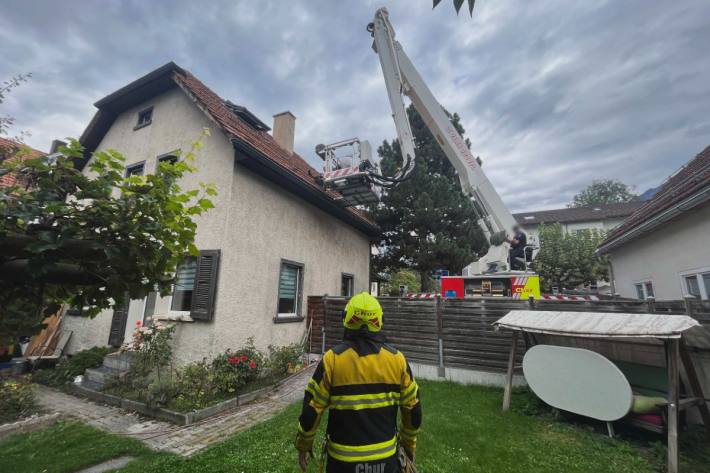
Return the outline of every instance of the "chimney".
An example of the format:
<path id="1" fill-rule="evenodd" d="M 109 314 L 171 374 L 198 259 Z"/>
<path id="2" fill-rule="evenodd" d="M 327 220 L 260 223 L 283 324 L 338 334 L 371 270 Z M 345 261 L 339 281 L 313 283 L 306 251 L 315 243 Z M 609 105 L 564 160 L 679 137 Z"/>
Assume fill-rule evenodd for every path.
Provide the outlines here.
<path id="1" fill-rule="evenodd" d="M 296 117 L 289 111 L 284 111 L 273 116 L 273 125 L 272 134 L 276 142 L 283 148 L 292 153 L 294 145 L 295 123 Z"/>

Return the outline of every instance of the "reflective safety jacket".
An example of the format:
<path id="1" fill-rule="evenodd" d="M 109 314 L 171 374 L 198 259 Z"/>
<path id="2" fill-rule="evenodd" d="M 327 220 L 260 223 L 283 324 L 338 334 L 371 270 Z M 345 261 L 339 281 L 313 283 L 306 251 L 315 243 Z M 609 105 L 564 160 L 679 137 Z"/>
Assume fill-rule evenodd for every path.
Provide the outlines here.
<path id="1" fill-rule="evenodd" d="M 331 469 L 332 463 L 353 465 L 352 471 L 398 471 L 389 468 L 378 470 L 378 465 L 391 464 L 397 452 L 398 438 L 401 445 L 411 454 L 415 452 L 417 434 L 421 423 L 421 408 L 418 388 L 404 355 L 396 349 L 385 343 L 376 335 L 358 333 L 345 338 L 343 342 L 325 353 L 306 389 L 301 416 L 299 422 L 296 448 L 300 451 L 310 451 L 324 410 L 329 407 L 327 434 L 328 471 L 349 471 L 349 469 Z M 397 428 L 397 412 L 401 411 L 401 426 Z M 356 464 L 376 465 L 368 470 Z"/>

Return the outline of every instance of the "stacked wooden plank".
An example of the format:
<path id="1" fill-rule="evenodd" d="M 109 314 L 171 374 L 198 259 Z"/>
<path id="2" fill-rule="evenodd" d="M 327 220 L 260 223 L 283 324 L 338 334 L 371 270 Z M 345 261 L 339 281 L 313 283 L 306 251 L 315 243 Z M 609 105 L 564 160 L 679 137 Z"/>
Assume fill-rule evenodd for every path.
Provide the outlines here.
<path id="1" fill-rule="evenodd" d="M 43 320 L 45 327 L 40 333 L 32 337 L 25 351 L 25 357 L 45 356 L 49 356 L 53 354 L 61 336 L 61 332 L 60 327 L 62 318 L 61 313 L 61 309 L 58 312 Z"/>

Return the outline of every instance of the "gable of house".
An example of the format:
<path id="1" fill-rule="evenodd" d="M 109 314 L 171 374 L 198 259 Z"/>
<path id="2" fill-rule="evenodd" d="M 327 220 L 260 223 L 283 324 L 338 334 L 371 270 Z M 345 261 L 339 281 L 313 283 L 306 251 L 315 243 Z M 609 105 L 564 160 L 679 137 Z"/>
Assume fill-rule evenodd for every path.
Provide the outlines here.
<path id="1" fill-rule="evenodd" d="M 621 246 L 652 231 L 661 225 L 681 216 L 691 210 L 710 200 L 710 145 L 692 160 L 668 178 L 658 191 L 654 197 L 644 203 L 619 226 L 609 233 L 598 249 L 601 254 Z"/>
<path id="2" fill-rule="evenodd" d="M 238 112 L 230 101 L 221 98 L 192 74 L 174 63 L 170 62 L 111 94 L 95 103 L 98 110 L 80 140 L 85 149 L 84 160 L 78 164 L 81 169 L 96 149 L 118 115 L 152 97 L 179 87 L 197 106 L 232 142 L 236 161 L 265 178 L 359 230 L 372 238 L 379 233 L 378 227 L 363 212 L 351 207 L 346 208 L 341 205 L 342 198 L 338 192 L 324 189 L 320 182 L 320 173 L 313 168 L 297 153 L 288 151 L 280 146 L 265 126 L 254 126 L 246 115 Z"/>

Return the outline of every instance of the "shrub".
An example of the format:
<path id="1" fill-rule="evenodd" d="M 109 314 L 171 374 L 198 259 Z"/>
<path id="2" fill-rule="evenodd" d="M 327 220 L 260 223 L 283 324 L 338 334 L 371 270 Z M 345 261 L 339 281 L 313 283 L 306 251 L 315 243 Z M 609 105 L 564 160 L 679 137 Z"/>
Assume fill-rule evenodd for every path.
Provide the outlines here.
<path id="1" fill-rule="evenodd" d="M 176 391 L 176 387 L 171 378 L 165 379 L 160 379 L 156 378 L 151 380 L 147 386 L 145 397 L 145 401 L 149 408 L 153 408 L 165 406 L 175 397 Z"/>
<path id="2" fill-rule="evenodd" d="M 51 386 L 60 386 L 71 381 L 78 375 L 83 375 L 86 369 L 101 367 L 104 357 L 115 350 L 108 347 L 94 347 L 89 349 L 80 351 L 62 361 L 54 368 L 37 370 L 33 373 L 32 380 L 35 382 Z"/>
<path id="3" fill-rule="evenodd" d="M 39 409 L 34 396 L 34 388 L 30 383 L 16 380 L 7 380 L 5 381 L 0 381 L 0 424 L 14 421 L 18 419 L 32 415 Z"/>
<path id="4" fill-rule="evenodd" d="M 84 374 L 85 370 L 91 368 L 96 368 L 102 365 L 104 357 L 115 350 L 113 348 L 105 347 L 94 347 L 89 349 L 80 351 L 71 356 L 65 361 L 60 363 L 57 368 L 63 370 L 64 378 L 71 379 L 76 376 Z"/>
<path id="5" fill-rule="evenodd" d="M 268 363 L 270 374 L 274 376 L 280 376 L 298 369 L 302 363 L 302 358 L 305 352 L 304 347 L 299 344 L 293 344 L 280 347 L 269 346 L 269 359 Z"/>
<path id="6" fill-rule="evenodd" d="M 176 396 L 172 403 L 173 407 L 180 411 L 186 411 L 204 408 L 211 404 L 218 394 L 216 378 L 216 374 L 209 362 L 204 360 L 188 364 L 183 367 L 177 372 L 175 388 Z"/>
<path id="7" fill-rule="evenodd" d="M 258 351 L 255 347 L 253 338 L 251 336 L 247 341 L 245 347 L 235 351 L 228 349 L 223 354 L 219 355 L 213 360 L 212 365 L 215 372 L 215 381 L 219 390 L 226 393 L 232 393 L 237 391 L 240 387 L 257 379 L 261 373 L 265 363 L 265 359 L 262 353 Z"/>
<path id="8" fill-rule="evenodd" d="M 212 364 L 215 374 L 215 382 L 219 390 L 226 393 L 234 393 L 242 386 L 257 379 L 262 367 L 261 360 L 258 361 L 245 353 L 240 353 L 241 351 L 234 352 L 227 350 L 224 354 L 220 355 L 213 360 Z"/>

